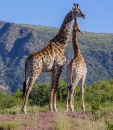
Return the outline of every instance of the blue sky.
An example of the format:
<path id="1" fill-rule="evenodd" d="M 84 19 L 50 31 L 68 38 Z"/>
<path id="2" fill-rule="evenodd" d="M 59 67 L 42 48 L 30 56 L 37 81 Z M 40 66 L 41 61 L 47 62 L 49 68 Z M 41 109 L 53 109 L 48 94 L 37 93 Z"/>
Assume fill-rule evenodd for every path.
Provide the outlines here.
<path id="1" fill-rule="evenodd" d="M 82 31 L 92 32 L 103 33 L 113 33 L 113 0 L 68 0 L 0 0 L 0 6 L 1 4 L 0 11 L 0 20 L 2 20 L 8 22 L 19 23 L 36 25 L 51 26 L 56 27 L 60 27 L 64 18 L 66 15 L 71 9 L 73 5 L 74 2 L 79 3 L 79 5 L 82 11 L 86 16 L 86 19 L 79 19 L 79 23 Z"/>

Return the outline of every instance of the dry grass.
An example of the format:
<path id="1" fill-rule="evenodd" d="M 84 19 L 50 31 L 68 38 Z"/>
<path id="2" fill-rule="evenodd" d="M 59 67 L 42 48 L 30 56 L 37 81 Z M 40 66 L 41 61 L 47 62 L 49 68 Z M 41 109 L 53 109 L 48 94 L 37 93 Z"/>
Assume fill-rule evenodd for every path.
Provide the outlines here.
<path id="1" fill-rule="evenodd" d="M 53 130 L 71 130 L 71 124 L 70 120 L 68 116 L 61 112 L 61 113 L 58 114 L 56 118 L 55 122 L 52 127 Z"/>
<path id="2" fill-rule="evenodd" d="M 9 115 L 12 117 L 8 118 L 9 119 L 0 123 L 0 130 L 22 130 L 27 128 L 31 129 L 35 129 L 33 128 L 37 129 L 38 125 L 38 121 L 39 119 L 38 114 L 27 114 L 25 115 L 19 114 L 15 115 Z"/>
<path id="3" fill-rule="evenodd" d="M 21 122 L 21 126 L 28 127 L 33 129 L 38 127 L 38 119 L 39 121 L 38 116 L 37 114 L 30 114 L 32 115 L 28 115 L 28 119 L 27 116 L 24 118 L 21 116 L 21 119 L 20 117 L 19 122 Z M 26 118 L 26 119 L 25 120 L 25 118 Z"/>
<path id="4" fill-rule="evenodd" d="M 95 121 L 87 119 L 82 119 L 78 118 L 80 119 L 75 119 L 75 121 L 73 123 L 74 130 L 106 130 L 106 128 L 105 121 L 103 120 L 98 121 L 100 120 L 96 121 Z"/>
<path id="5" fill-rule="evenodd" d="M 104 120 L 104 118 L 99 120 L 94 121 L 96 120 L 84 119 L 75 117 L 75 118 L 70 117 L 63 113 L 59 114 L 58 114 L 56 118 L 55 123 L 53 125 L 52 129 L 55 130 L 106 130 L 105 118 Z"/>

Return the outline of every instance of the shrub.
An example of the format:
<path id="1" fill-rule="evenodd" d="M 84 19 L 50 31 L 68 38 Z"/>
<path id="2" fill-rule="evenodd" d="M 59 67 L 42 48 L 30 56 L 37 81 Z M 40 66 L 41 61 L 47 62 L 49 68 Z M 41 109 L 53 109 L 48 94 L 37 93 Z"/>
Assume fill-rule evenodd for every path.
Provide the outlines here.
<path id="1" fill-rule="evenodd" d="M 113 130 L 113 124 L 112 124 L 108 121 L 106 119 L 105 123 L 107 126 L 107 130 Z"/>
<path id="2" fill-rule="evenodd" d="M 49 84 L 36 84 L 34 85 L 29 97 L 29 104 L 32 105 L 38 105 L 42 106 L 48 104 L 49 100 L 50 91 L 50 87 Z"/>

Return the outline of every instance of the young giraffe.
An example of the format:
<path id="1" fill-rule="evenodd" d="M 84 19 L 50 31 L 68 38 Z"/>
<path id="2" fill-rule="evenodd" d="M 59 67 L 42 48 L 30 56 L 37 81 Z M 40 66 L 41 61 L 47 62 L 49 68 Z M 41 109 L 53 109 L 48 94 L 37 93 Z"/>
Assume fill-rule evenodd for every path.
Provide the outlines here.
<path id="1" fill-rule="evenodd" d="M 66 16 L 58 33 L 53 39 L 51 39 L 43 49 L 37 52 L 30 54 L 28 58 L 26 59 L 25 64 L 25 80 L 23 84 L 23 96 L 24 94 L 22 108 L 22 113 L 26 113 L 26 107 L 29 95 L 31 91 L 33 85 L 36 79 L 39 75 L 41 71 L 46 72 L 51 72 L 51 78 L 50 95 L 50 100 L 49 107 L 50 111 L 57 111 L 56 106 L 56 93 L 57 91 L 59 78 L 62 71 L 62 68 L 63 66 L 66 62 L 66 57 L 64 56 L 64 52 L 68 43 L 69 38 L 70 34 L 70 28 L 73 18 L 72 16 L 76 15 L 76 17 L 84 17 L 84 15 L 79 8 L 75 7 L 77 6 L 75 4 L 74 7 Z"/>
<path id="2" fill-rule="evenodd" d="M 87 68 L 83 57 L 81 53 L 81 51 L 78 44 L 77 37 L 77 33 L 82 31 L 79 30 L 79 25 L 77 23 L 77 18 L 75 18 L 74 21 L 73 29 L 72 34 L 72 40 L 74 53 L 74 57 L 69 64 L 67 68 L 67 82 L 68 88 L 67 95 L 67 99 L 66 108 L 68 112 L 68 99 L 70 95 L 70 110 L 73 111 L 74 111 L 74 97 L 76 90 L 75 90 L 77 85 L 80 80 L 82 80 L 81 88 L 82 100 L 82 109 L 83 113 L 85 112 L 84 97 L 84 84 L 86 77 L 87 72 Z"/>

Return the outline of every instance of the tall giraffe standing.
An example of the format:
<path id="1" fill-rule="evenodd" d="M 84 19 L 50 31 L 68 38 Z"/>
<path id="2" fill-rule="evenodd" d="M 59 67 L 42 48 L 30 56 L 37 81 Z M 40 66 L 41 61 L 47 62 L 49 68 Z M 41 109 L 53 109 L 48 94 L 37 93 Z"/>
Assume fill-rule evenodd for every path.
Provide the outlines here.
<path id="1" fill-rule="evenodd" d="M 80 80 L 82 80 L 81 86 L 82 102 L 82 109 L 83 113 L 85 112 L 84 97 L 84 84 L 86 77 L 87 72 L 87 68 L 83 57 L 80 49 L 78 43 L 77 37 L 77 33 L 80 32 L 79 27 L 79 25 L 77 23 L 77 18 L 75 18 L 74 21 L 73 29 L 72 34 L 72 41 L 74 53 L 74 57 L 71 61 L 67 67 L 67 73 L 66 71 L 67 77 L 67 83 L 68 87 L 67 96 L 67 100 L 66 107 L 68 112 L 68 99 L 70 95 L 70 110 L 73 111 L 74 111 L 74 97 L 76 90 L 75 90 L 77 85 Z"/>
<path id="2" fill-rule="evenodd" d="M 50 100 L 49 107 L 50 111 L 57 111 L 56 106 L 56 93 L 57 91 L 59 78 L 62 71 L 62 68 L 63 66 L 66 62 L 66 57 L 64 56 L 64 52 L 68 43 L 69 38 L 70 34 L 70 29 L 74 14 L 77 17 L 84 17 L 84 15 L 79 8 L 76 8 L 76 4 L 75 4 L 73 9 L 67 14 L 65 18 L 57 35 L 46 44 L 45 48 L 37 52 L 30 54 L 28 58 L 26 59 L 25 64 L 25 80 L 23 86 L 23 96 L 24 94 L 22 108 L 22 113 L 26 113 L 26 107 L 29 95 L 31 91 L 33 85 L 36 79 L 39 75 L 41 71 L 46 72 L 51 72 L 51 78 L 50 95 Z"/>

